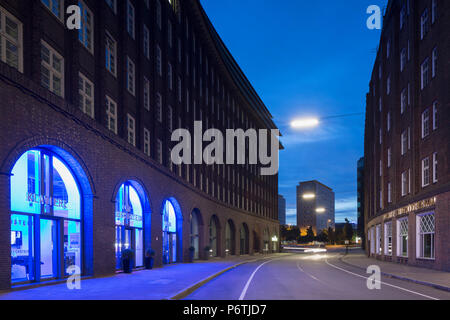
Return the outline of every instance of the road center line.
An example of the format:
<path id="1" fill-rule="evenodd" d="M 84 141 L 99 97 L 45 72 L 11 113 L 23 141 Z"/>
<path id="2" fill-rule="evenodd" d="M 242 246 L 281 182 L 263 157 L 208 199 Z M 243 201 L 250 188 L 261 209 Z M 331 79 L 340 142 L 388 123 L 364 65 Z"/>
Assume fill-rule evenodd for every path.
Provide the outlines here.
<path id="1" fill-rule="evenodd" d="M 297 267 L 300 271 L 304 273 L 314 280 L 315 280 L 323 284 L 326 284 L 324 283 L 320 280 L 314 276 L 305 271 L 300 265 L 300 261 L 297 262 Z"/>
<path id="2" fill-rule="evenodd" d="M 244 300 L 245 296 L 250 285 L 255 275 L 261 267 L 262 267 L 266 264 L 279 259 L 274 259 L 267 261 L 258 266 L 255 270 L 251 275 L 246 284 L 239 298 L 239 300 Z"/>
<path id="3" fill-rule="evenodd" d="M 381 284 L 395 288 L 401 290 L 414 294 L 433 300 L 439 300 L 439 299 L 423 294 L 410 290 L 400 287 L 387 283 L 381 281 L 375 280 L 377 282 Z M 362 276 L 358 274 L 351 272 L 342 268 L 336 266 L 328 262 L 327 258 L 325 261 L 327 265 L 328 265 L 334 268 L 352 275 L 365 279 L 369 279 L 368 277 Z"/>

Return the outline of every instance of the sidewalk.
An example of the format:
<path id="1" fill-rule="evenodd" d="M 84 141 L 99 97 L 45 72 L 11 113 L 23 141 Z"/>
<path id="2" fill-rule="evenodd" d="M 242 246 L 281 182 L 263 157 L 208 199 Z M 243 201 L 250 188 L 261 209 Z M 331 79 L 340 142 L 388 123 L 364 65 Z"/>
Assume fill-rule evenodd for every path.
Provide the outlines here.
<path id="1" fill-rule="evenodd" d="M 369 258 L 360 250 L 351 252 L 347 255 L 342 257 L 341 261 L 350 265 L 366 270 L 369 265 L 378 265 L 381 269 L 382 274 L 386 276 L 425 285 L 450 292 L 450 273 L 430 269 L 422 268 L 377 260 L 373 258 Z"/>
<path id="2" fill-rule="evenodd" d="M 220 273 L 237 266 L 251 261 L 272 258 L 282 254 L 272 254 L 270 255 L 262 255 L 235 257 L 227 259 L 213 259 L 209 261 L 201 261 L 190 264 L 178 264 L 166 266 L 162 268 L 150 270 L 136 271 L 131 274 L 118 274 L 110 277 L 90 279 L 81 281 L 81 290 L 71 290 L 67 289 L 66 283 L 46 286 L 0 294 L 0 300 L 155 300 L 170 299 L 176 296 L 188 289 L 196 285 L 201 285 L 203 281 Z"/>

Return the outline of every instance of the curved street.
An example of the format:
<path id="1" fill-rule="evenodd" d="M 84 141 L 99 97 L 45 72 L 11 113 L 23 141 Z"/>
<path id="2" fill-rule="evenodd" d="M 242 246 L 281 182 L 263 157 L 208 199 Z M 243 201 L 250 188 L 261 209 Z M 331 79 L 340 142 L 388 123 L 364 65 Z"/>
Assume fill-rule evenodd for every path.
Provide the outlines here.
<path id="1" fill-rule="evenodd" d="M 322 254 L 305 254 L 299 253 L 288 256 L 245 264 L 227 272 L 203 286 L 186 298 L 188 300 L 450 300 L 450 293 L 422 285 L 381 276 L 380 282 L 381 288 L 370 290 L 367 285 L 367 278 L 371 276 L 360 269 L 349 265 L 341 261 L 342 252 L 335 251 Z"/>

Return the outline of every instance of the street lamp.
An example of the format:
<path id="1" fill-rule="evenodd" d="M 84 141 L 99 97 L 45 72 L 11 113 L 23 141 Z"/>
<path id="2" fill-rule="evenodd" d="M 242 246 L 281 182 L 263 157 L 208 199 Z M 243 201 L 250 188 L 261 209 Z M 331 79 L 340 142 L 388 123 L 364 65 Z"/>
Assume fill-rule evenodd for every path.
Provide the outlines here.
<path id="1" fill-rule="evenodd" d="M 316 209 L 316 213 L 325 213 L 326 209 L 322 207 Z"/>
<path id="2" fill-rule="evenodd" d="M 304 200 L 309 199 L 313 199 L 317 196 L 315 194 L 311 193 L 306 193 L 302 196 Z"/>
<path id="3" fill-rule="evenodd" d="M 303 119 L 297 119 L 291 122 L 291 127 L 294 129 L 299 129 L 312 128 L 318 126 L 320 122 L 319 119 L 315 118 L 305 118 Z"/>
<path id="4" fill-rule="evenodd" d="M 323 120 L 327 120 L 339 118 L 343 118 L 357 116 L 363 115 L 366 113 L 353 113 L 349 114 L 345 114 L 341 115 L 330 116 L 319 118 L 302 118 L 294 119 L 290 124 L 292 129 L 305 129 L 317 127 Z"/>

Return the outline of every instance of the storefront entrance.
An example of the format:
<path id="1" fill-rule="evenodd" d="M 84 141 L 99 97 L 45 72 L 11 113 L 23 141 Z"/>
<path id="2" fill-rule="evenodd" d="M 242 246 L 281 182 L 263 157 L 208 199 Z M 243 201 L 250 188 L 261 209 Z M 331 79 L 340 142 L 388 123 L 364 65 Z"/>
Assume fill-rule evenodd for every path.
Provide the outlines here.
<path id="1" fill-rule="evenodd" d="M 40 259 L 41 279 L 49 279 L 58 277 L 58 230 L 56 221 L 48 219 L 40 219 Z"/>
<path id="2" fill-rule="evenodd" d="M 178 235 L 179 231 L 176 210 L 171 200 L 166 200 L 164 203 L 162 215 L 163 217 L 162 229 L 163 233 L 163 263 L 166 264 L 176 263 L 180 260 L 178 257 L 179 253 L 179 249 L 182 245 L 178 242 L 182 239 Z"/>
<path id="3" fill-rule="evenodd" d="M 75 273 L 82 273 L 81 212 L 81 194 L 77 183 L 71 171 L 66 164 L 50 151 L 42 149 L 30 150 L 22 155 L 16 163 L 11 173 L 11 283 L 16 284 L 45 280 L 59 279 Z"/>
<path id="4" fill-rule="evenodd" d="M 116 211 L 115 215 L 116 219 L 116 228 L 115 226 L 116 238 L 115 248 L 116 254 L 116 269 L 122 269 L 122 252 L 129 249 L 133 251 L 135 259 L 132 267 L 142 267 L 144 259 L 144 234 L 143 230 L 144 226 L 143 201 L 139 195 L 137 189 L 129 181 L 120 187 L 116 199 Z"/>

